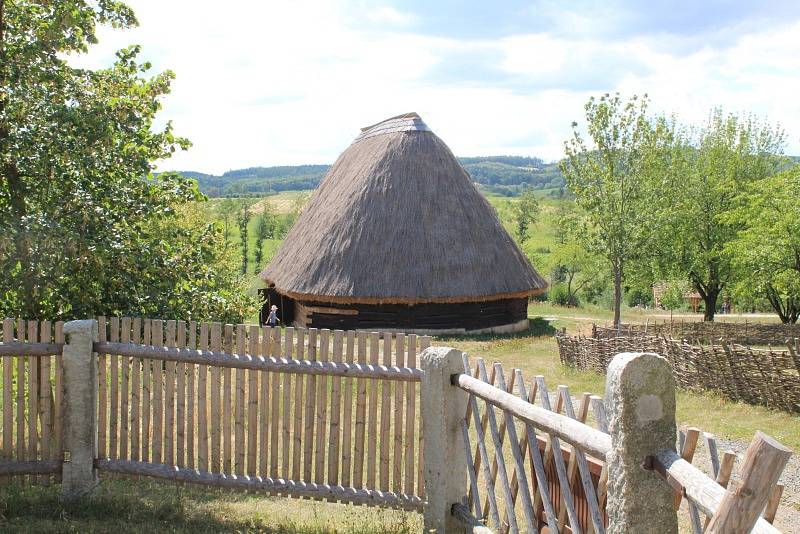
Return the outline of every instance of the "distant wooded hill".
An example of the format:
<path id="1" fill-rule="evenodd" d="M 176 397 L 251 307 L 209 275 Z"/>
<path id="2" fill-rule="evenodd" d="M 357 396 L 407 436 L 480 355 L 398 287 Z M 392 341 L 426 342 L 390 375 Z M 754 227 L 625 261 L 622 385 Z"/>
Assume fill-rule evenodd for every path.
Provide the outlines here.
<path id="1" fill-rule="evenodd" d="M 254 167 L 228 171 L 220 176 L 191 171 L 179 171 L 183 175 L 196 179 L 202 192 L 211 197 L 223 197 L 262 196 L 283 191 L 312 189 L 316 187 L 328 169 L 330 165 L 299 165 L 292 166 Z M 483 157 L 463 157 L 459 159 L 474 181 L 480 184 L 485 191 L 510 196 L 515 196 L 525 189 L 558 189 L 564 187 L 565 183 L 556 163 L 546 163 L 539 158 L 515 156 L 487 156 Z"/>

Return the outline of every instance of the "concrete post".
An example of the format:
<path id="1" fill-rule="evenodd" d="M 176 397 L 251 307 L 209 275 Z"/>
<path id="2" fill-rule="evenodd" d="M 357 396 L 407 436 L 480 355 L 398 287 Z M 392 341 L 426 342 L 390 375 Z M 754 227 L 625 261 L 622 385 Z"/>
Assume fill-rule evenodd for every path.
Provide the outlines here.
<path id="1" fill-rule="evenodd" d="M 97 393 L 97 367 L 93 352 L 93 342 L 98 340 L 98 322 L 93 320 L 68 321 L 64 326 L 64 333 L 67 339 L 62 352 L 63 363 L 64 411 L 64 461 L 62 469 L 62 482 L 61 495 L 64 500 L 74 500 L 84 495 L 95 487 L 98 479 L 94 465 L 94 461 L 97 456 L 97 422 L 96 415 Z"/>
<path id="2" fill-rule="evenodd" d="M 424 511 L 424 531 L 445 534 L 464 532 L 464 527 L 451 513 L 452 506 L 465 500 L 467 484 L 466 476 L 467 466 L 461 428 L 461 422 L 465 416 L 468 396 L 463 390 L 451 384 L 451 375 L 465 372 L 461 351 L 445 347 L 430 347 L 421 354 L 421 365 L 424 372 L 421 387 L 421 404 L 422 430 L 424 438 L 424 477 L 427 501 Z"/>
<path id="3" fill-rule="evenodd" d="M 608 366 L 605 399 L 609 430 L 612 438 L 612 448 L 607 457 L 609 474 L 607 510 L 609 521 L 608 533 L 666 534 L 678 532 L 677 520 L 672 489 L 653 471 L 645 468 L 645 459 L 663 450 L 676 450 L 675 385 L 670 365 L 666 359 L 651 353 L 622 353 L 616 355 Z"/>

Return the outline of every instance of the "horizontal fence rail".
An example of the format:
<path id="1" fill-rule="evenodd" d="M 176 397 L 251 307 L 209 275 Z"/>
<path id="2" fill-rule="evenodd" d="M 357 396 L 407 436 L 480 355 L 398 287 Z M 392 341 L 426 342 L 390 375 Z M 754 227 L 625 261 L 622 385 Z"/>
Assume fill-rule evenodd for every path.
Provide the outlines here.
<path id="1" fill-rule="evenodd" d="M 99 460 L 94 463 L 99 471 L 103 472 L 137 476 L 145 476 L 165 480 L 233 489 L 262 492 L 273 495 L 310 498 L 362 505 L 381 506 L 417 511 L 422 511 L 424 501 L 418 497 L 375 490 L 359 489 L 339 485 L 335 486 L 280 479 L 231 475 L 219 473 L 200 472 L 196 470 L 161 464 L 120 460 Z"/>
<path id="2" fill-rule="evenodd" d="M 292 374 L 303 374 L 358 378 L 377 378 L 391 380 L 420 382 L 422 370 L 414 368 L 351 363 L 297 360 L 282 358 L 234 354 L 223 352 L 172 347 L 161 347 L 123 343 L 98 342 L 93 345 L 94 351 L 100 354 L 134 357 L 236 369 L 244 369 Z"/>

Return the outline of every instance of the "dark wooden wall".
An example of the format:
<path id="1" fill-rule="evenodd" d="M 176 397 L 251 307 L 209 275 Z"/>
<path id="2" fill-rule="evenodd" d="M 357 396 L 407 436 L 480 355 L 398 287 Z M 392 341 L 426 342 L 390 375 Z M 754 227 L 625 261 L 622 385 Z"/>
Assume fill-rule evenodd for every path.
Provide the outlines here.
<path id="1" fill-rule="evenodd" d="M 378 305 L 354 304 L 347 305 L 318 302 L 301 302 L 305 308 L 320 308 L 348 310 L 356 310 L 357 314 L 328 313 L 315 311 L 310 312 L 304 325 L 308 327 L 350 330 L 351 329 L 383 329 L 388 328 L 402 330 L 426 329 L 437 330 L 463 328 L 467 330 L 474 330 L 519 322 L 527 317 L 527 298 L 518 298 L 483 302 L 407 305 L 392 304 Z"/>

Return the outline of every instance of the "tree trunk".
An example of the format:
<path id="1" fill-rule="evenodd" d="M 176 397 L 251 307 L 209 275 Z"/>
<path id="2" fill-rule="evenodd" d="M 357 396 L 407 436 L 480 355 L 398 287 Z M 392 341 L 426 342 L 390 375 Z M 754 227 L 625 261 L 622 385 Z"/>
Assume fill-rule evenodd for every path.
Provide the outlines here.
<path id="1" fill-rule="evenodd" d="M 619 330 L 621 321 L 621 307 L 622 289 L 623 265 L 621 261 L 613 267 L 614 287 L 614 320 L 613 324 L 615 329 Z"/>
<path id="2" fill-rule="evenodd" d="M 705 294 L 701 294 L 703 298 L 705 306 L 704 313 L 704 322 L 713 322 L 715 316 L 716 306 L 720 290 L 719 288 L 714 287 L 708 289 Z"/>

